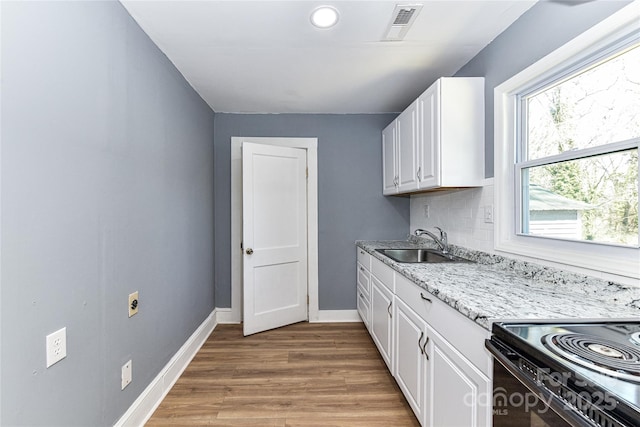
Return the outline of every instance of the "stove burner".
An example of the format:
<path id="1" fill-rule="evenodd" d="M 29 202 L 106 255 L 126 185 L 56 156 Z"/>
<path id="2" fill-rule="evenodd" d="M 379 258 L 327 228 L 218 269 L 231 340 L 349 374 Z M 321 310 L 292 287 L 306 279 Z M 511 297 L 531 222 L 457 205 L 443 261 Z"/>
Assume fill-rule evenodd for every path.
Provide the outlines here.
<path id="1" fill-rule="evenodd" d="M 640 346 L 640 332 L 636 332 L 632 334 L 631 335 L 629 339 L 633 344 Z"/>
<path id="2" fill-rule="evenodd" d="M 542 337 L 542 343 L 555 354 L 589 369 L 597 371 L 617 378 L 640 383 L 640 350 L 633 347 L 586 334 L 566 333 L 562 334 L 549 334 Z"/>
<path id="3" fill-rule="evenodd" d="M 600 344 L 593 343 L 587 346 L 588 349 L 598 354 L 605 356 L 621 359 L 625 356 L 623 353 L 613 348 Z"/>

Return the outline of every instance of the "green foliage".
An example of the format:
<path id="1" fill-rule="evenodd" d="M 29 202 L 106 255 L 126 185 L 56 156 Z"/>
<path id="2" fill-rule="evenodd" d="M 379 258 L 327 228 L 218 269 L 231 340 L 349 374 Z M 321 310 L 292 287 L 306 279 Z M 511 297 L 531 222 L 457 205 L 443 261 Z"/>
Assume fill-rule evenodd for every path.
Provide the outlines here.
<path id="1" fill-rule="evenodd" d="M 561 162 L 535 168 L 530 171 L 530 181 L 567 198 L 589 204 L 593 208 L 582 211 L 582 238 L 588 240 L 626 244 L 638 243 L 638 150 L 631 150 L 623 152 L 615 153 L 583 159 Z M 547 118 L 541 117 L 542 130 L 538 129 L 539 134 L 545 136 L 537 141 L 539 152 L 550 153 L 561 153 L 573 150 L 575 147 L 573 123 L 574 109 L 567 101 L 560 87 L 556 87 L 546 93 Z M 551 144 L 555 145 L 555 149 L 551 149 Z"/>

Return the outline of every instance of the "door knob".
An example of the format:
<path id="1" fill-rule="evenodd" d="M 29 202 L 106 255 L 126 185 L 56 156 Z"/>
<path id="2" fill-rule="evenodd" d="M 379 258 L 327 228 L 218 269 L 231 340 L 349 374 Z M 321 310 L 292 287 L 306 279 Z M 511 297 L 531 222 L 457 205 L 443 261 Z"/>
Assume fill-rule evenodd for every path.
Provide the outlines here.
<path id="1" fill-rule="evenodd" d="M 253 250 L 252 248 L 248 248 L 246 251 L 246 254 L 249 255 L 253 254 Z"/>

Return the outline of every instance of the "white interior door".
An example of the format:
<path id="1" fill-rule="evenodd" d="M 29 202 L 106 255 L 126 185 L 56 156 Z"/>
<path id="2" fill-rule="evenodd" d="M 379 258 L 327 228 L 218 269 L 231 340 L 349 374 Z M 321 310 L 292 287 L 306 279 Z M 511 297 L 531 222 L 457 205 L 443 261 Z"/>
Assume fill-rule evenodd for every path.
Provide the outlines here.
<path id="1" fill-rule="evenodd" d="M 307 276 L 307 207 L 306 150 L 250 143 L 244 143 L 242 147 L 243 166 L 242 170 L 243 180 L 243 306 L 244 336 L 301 321 L 307 320 Z"/>

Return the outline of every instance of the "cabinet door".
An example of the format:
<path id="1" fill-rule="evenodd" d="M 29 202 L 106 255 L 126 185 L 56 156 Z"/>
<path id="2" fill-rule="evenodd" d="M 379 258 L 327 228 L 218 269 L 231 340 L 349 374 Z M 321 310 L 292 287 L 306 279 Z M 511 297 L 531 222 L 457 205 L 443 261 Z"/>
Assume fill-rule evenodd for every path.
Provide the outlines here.
<path id="1" fill-rule="evenodd" d="M 418 420 L 423 424 L 424 420 L 426 402 L 425 398 L 426 386 L 426 365 L 427 361 L 424 349 L 427 343 L 427 324 L 401 300 L 396 297 L 395 302 L 394 341 L 394 376 L 407 401 L 413 410 Z"/>
<path id="2" fill-rule="evenodd" d="M 418 98 L 418 135 L 417 139 L 418 153 L 418 188 L 428 188 L 440 186 L 440 110 L 439 106 L 440 96 L 440 82 L 439 80 L 426 91 Z M 462 157 L 466 153 L 460 153 Z"/>
<path id="3" fill-rule="evenodd" d="M 396 153 L 397 149 L 396 132 L 396 128 L 397 120 L 395 120 L 382 131 L 382 152 L 383 174 L 383 194 L 385 195 L 397 193 L 397 164 Z"/>
<path id="4" fill-rule="evenodd" d="M 397 148 L 398 168 L 397 172 L 398 178 L 399 192 L 407 192 L 417 189 L 418 184 L 417 173 L 417 157 L 416 148 L 417 140 L 416 136 L 417 107 L 418 103 L 415 100 L 397 119 L 397 128 L 396 132 L 398 144 Z"/>
<path id="5" fill-rule="evenodd" d="M 491 425 L 492 405 L 491 383 L 489 379 L 476 368 L 443 338 L 428 327 L 430 342 L 427 349 L 429 357 L 427 372 L 429 379 L 427 394 L 427 421 L 425 426 L 442 427 L 457 427 L 461 426 L 482 427 Z"/>
<path id="6" fill-rule="evenodd" d="M 372 337 L 378 348 L 381 355 L 391 372 L 393 373 L 392 362 L 392 353 L 393 333 L 392 324 L 393 294 L 373 275 L 371 275 L 371 297 L 370 302 L 371 306 L 370 329 Z"/>

